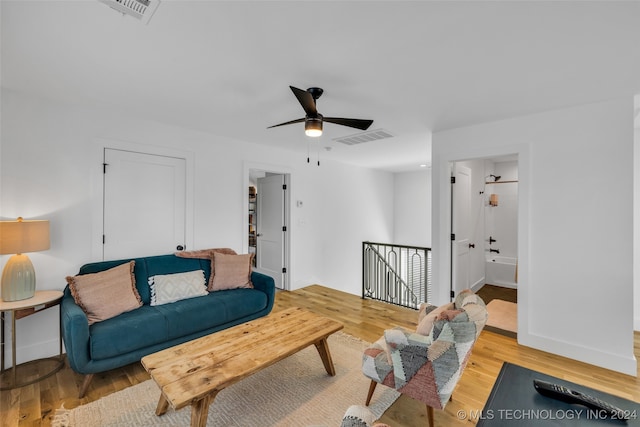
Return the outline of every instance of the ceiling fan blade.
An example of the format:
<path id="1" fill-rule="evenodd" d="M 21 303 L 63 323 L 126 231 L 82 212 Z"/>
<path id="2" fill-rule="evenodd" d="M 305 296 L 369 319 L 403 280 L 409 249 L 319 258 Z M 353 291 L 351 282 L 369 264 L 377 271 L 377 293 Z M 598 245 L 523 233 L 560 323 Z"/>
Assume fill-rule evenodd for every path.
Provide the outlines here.
<path id="1" fill-rule="evenodd" d="M 272 128 L 282 126 L 296 123 L 300 123 L 305 121 L 305 118 L 302 118 L 298 119 L 282 123 L 276 125 L 270 126 L 267 128 Z"/>
<path id="2" fill-rule="evenodd" d="M 370 127 L 373 122 L 373 120 L 354 119 L 346 118 L 324 117 L 322 121 L 336 124 L 350 127 L 355 128 L 362 130 L 366 130 Z"/>
<path id="3" fill-rule="evenodd" d="M 310 117 L 315 117 L 317 114 L 316 104 L 314 99 L 310 92 L 290 86 L 291 89 L 298 100 L 302 106 L 307 115 L 312 116 Z"/>

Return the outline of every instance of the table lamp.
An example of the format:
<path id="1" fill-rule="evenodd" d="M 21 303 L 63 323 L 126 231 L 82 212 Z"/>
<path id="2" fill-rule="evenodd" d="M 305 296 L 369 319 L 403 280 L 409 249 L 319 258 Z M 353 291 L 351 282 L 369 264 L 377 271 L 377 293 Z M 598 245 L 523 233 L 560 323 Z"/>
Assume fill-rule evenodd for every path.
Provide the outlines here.
<path id="1" fill-rule="evenodd" d="M 1 296 L 3 301 L 14 301 L 26 299 L 33 297 L 35 293 L 35 272 L 32 264 L 26 253 L 46 250 L 50 248 L 49 229 L 49 221 L 43 220 L 31 220 L 25 221 L 20 217 L 15 221 L 0 221 L 0 254 L 14 254 L 8 261 L 3 270 L 1 284 Z"/>

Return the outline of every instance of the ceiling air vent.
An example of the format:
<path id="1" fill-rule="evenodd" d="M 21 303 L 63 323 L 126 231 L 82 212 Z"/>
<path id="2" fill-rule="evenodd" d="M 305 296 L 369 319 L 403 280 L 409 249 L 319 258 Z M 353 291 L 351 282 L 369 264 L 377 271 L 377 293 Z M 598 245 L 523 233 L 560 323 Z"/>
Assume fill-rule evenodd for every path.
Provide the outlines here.
<path id="1" fill-rule="evenodd" d="M 345 137 L 332 139 L 335 141 L 348 145 L 354 145 L 373 141 L 381 139 L 390 138 L 394 136 L 387 131 L 382 129 L 374 130 L 355 134 Z"/>
<path id="2" fill-rule="evenodd" d="M 130 15 L 140 20 L 146 24 L 147 24 L 159 5 L 160 0 L 97 0 L 108 5 L 124 15 Z"/>

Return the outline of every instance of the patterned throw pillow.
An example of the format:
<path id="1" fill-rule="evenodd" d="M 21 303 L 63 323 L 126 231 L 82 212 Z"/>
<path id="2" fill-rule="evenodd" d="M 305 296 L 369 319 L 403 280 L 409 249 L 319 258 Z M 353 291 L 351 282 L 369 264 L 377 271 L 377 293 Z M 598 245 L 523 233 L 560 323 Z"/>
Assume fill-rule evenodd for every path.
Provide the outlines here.
<path id="1" fill-rule="evenodd" d="M 66 277 L 72 295 L 75 301 L 87 315 L 89 325 L 114 317 L 122 313 L 136 309 L 143 304 L 135 285 L 134 269 L 135 261 L 131 261 L 101 272 Z"/>
<path id="2" fill-rule="evenodd" d="M 253 288 L 251 281 L 251 264 L 254 254 L 232 255 L 228 255 L 216 252 L 214 253 L 215 271 L 211 284 L 208 290 L 213 291 L 241 288 Z"/>
<path id="3" fill-rule="evenodd" d="M 151 299 L 150 305 L 153 306 L 171 303 L 184 299 L 207 295 L 208 294 L 205 283 L 204 270 L 196 270 L 188 272 L 163 275 L 157 275 L 149 277 L 148 282 L 150 287 Z"/>

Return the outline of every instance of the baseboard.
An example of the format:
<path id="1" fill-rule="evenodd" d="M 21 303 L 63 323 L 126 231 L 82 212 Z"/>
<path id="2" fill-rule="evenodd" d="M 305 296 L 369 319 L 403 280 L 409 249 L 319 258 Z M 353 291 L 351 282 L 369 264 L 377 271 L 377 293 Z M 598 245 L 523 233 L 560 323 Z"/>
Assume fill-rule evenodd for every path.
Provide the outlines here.
<path id="1" fill-rule="evenodd" d="M 485 278 L 483 275 L 483 277 L 472 285 L 471 284 L 470 289 L 474 292 L 476 292 L 485 285 Z"/>
<path id="2" fill-rule="evenodd" d="M 505 288 L 513 289 L 517 289 L 517 284 L 505 283 L 487 283 L 487 285 L 490 285 Z"/>
<path id="3" fill-rule="evenodd" d="M 23 346 L 16 347 L 16 358 L 17 364 L 19 364 L 38 359 L 51 357 L 59 355 L 60 349 L 60 343 L 58 339 L 54 339 Z M 5 346 L 6 355 L 5 363 L 5 367 L 12 365 L 10 344 L 9 346 Z"/>
<path id="4" fill-rule="evenodd" d="M 598 349 L 575 345 L 551 339 L 537 335 L 533 335 L 524 333 L 519 328 L 518 335 L 518 342 L 519 344 L 589 364 L 636 377 L 638 373 L 637 368 L 637 361 L 633 353 L 629 355 L 624 355 L 609 353 Z"/>

